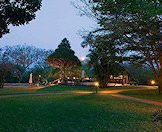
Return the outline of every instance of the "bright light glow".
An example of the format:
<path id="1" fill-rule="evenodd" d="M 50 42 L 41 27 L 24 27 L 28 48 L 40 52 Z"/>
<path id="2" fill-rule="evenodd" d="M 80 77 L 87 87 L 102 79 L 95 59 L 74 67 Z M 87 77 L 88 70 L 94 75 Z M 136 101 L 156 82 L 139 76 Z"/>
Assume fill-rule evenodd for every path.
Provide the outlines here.
<path id="1" fill-rule="evenodd" d="M 81 57 L 80 58 L 81 61 L 85 61 L 86 58 L 83 56 Z"/>
<path id="2" fill-rule="evenodd" d="M 98 87 L 99 85 L 99 83 L 97 82 L 95 82 L 95 86 Z"/>
<path id="3" fill-rule="evenodd" d="M 151 80 L 151 85 L 155 85 L 156 82 L 153 80 Z"/>

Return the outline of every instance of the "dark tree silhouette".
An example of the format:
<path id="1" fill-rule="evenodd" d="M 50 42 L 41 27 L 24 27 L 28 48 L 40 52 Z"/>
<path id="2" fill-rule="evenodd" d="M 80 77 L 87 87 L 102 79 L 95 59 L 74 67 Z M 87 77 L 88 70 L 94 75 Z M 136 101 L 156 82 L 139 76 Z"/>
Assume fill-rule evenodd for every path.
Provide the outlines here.
<path id="1" fill-rule="evenodd" d="M 39 10 L 41 6 L 41 0 L 1 0 L 0 3 L 0 39 L 4 34 L 9 33 L 9 25 L 17 26 L 26 24 L 30 22 L 31 20 L 35 19 L 36 14 L 34 13 Z"/>
<path id="2" fill-rule="evenodd" d="M 57 49 L 48 57 L 48 62 L 54 67 L 56 67 L 60 69 L 61 70 L 63 82 L 64 82 L 66 78 L 67 72 L 73 68 L 81 65 L 80 61 L 76 55 L 75 57 L 75 53 L 71 48 L 69 42 L 65 37 L 60 44 L 59 44 Z"/>

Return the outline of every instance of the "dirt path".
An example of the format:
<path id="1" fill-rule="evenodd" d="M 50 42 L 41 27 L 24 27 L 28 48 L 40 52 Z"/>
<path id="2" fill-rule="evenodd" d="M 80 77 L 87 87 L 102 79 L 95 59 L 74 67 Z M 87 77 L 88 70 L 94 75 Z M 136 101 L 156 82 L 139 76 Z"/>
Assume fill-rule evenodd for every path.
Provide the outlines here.
<path id="1" fill-rule="evenodd" d="M 137 89 L 127 89 L 115 90 L 111 90 L 101 91 L 100 94 L 108 94 L 114 97 L 125 99 L 137 102 L 148 104 L 160 106 L 162 106 L 162 102 L 155 101 L 143 99 L 129 96 L 120 94 L 122 92 L 126 91 L 141 90 L 145 90 L 150 88 L 139 88 L 141 89 L 137 88 L 139 89 L 135 88 Z"/>
<path id="2" fill-rule="evenodd" d="M 134 97 L 124 95 L 118 94 L 110 94 L 111 96 L 120 98 L 129 100 L 137 102 L 146 103 L 144 104 L 149 104 L 153 105 L 162 106 L 162 102 L 159 102 L 150 100 L 142 99 Z"/>

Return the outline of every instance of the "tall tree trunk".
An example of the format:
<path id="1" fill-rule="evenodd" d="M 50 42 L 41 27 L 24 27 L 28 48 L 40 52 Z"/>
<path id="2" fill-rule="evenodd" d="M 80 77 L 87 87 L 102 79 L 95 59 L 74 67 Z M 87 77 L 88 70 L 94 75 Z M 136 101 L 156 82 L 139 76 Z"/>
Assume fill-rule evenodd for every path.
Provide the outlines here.
<path id="1" fill-rule="evenodd" d="M 162 92 L 162 68 L 160 68 L 159 78 L 158 85 L 159 94 L 161 94 Z"/>
<path id="2" fill-rule="evenodd" d="M 159 73 L 158 84 L 159 94 L 161 94 L 162 92 L 162 49 L 161 49 L 159 54 L 160 62 L 160 69 Z"/>
<path id="3" fill-rule="evenodd" d="M 65 64 L 64 64 L 62 69 L 63 75 L 62 83 L 66 83 L 66 71 Z"/>

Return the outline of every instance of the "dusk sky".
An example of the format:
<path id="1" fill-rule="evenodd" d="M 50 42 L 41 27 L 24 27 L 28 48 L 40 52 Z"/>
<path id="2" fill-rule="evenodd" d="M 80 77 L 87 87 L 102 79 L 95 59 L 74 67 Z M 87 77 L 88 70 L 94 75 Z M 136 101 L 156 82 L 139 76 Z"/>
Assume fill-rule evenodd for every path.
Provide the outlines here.
<path id="1" fill-rule="evenodd" d="M 27 25 L 18 27 L 11 27 L 10 33 L 3 36 L 4 37 L 0 39 L 0 46 L 3 47 L 7 45 L 27 44 L 36 46 L 37 47 L 48 49 L 55 49 L 64 37 L 67 37 L 71 44 L 72 49 L 73 49 L 78 57 L 85 56 L 86 56 L 88 49 L 83 49 L 81 46 L 82 39 L 79 35 L 79 30 L 86 29 L 90 29 L 94 26 L 94 22 L 88 18 L 86 17 L 81 17 L 78 15 L 79 11 L 72 6 L 70 0 L 43 0 L 43 2 L 41 10 L 37 12 L 37 14 L 36 19 L 31 22 Z"/>

